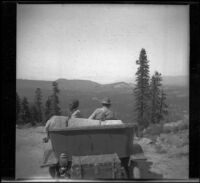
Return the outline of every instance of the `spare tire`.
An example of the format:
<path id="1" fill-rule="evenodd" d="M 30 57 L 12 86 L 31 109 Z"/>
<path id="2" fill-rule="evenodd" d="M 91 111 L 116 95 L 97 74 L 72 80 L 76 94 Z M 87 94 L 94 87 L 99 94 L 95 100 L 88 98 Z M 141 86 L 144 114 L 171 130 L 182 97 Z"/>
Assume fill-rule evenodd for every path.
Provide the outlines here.
<path id="1" fill-rule="evenodd" d="M 49 169 L 49 174 L 50 174 L 52 178 L 59 178 L 60 176 L 58 168 L 58 166 L 56 165 L 52 166 L 50 166 Z"/>

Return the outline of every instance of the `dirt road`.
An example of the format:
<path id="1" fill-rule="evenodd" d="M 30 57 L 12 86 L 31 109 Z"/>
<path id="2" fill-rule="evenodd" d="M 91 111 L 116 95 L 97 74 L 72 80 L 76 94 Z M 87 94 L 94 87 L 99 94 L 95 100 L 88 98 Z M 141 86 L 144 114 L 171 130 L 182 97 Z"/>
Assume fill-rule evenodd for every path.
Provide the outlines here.
<path id="1" fill-rule="evenodd" d="M 16 178 L 50 178 L 48 171 L 48 168 L 40 168 L 41 163 L 42 165 L 44 147 L 42 142 L 42 138 L 46 136 L 43 132 L 43 128 L 41 127 L 37 127 L 37 128 L 17 129 L 16 130 Z"/>
<path id="2" fill-rule="evenodd" d="M 186 155 L 181 155 L 175 154 L 171 148 L 171 151 L 170 152 L 160 153 L 157 152 L 154 144 L 143 144 L 141 145 L 144 151 L 145 156 L 146 156 L 148 161 L 152 163 L 150 170 L 151 172 L 155 174 L 155 176 L 151 178 L 175 179 L 188 179 L 189 175 L 189 158 L 188 154 Z"/>
<path id="3" fill-rule="evenodd" d="M 45 135 L 42 127 L 35 127 L 37 128 L 16 129 L 16 178 L 50 178 L 48 171 L 48 168 L 40 168 L 41 163 L 42 165 L 44 147 L 42 141 L 42 139 Z M 183 179 L 188 178 L 188 155 L 180 156 L 172 156 L 168 153 L 159 153 L 155 150 L 155 146 L 151 144 L 142 144 L 143 149 L 146 157 L 147 157 L 147 163 L 143 166 L 149 166 L 148 171 L 150 171 L 150 174 L 146 174 L 146 178 L 157 178 L 162 179 L 160 178 Z"/>

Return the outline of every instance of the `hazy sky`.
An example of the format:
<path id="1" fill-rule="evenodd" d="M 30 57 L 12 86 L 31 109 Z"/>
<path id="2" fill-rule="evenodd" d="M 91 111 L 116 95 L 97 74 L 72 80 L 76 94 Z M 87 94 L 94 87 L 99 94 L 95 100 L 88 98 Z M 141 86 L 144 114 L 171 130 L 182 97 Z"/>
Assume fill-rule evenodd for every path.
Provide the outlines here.
<path id="1" fill-rule="evenodd" d="M 157 70 L 164 75 L 188 75 L 189 45 L 189 6 L 185 5 L 71 5 L 17 5 L 17 78 L 27 79 L 54 80 L 59 78 L 74 79 L 86 79 L 102 83 L 109 83 L 119 81 L 129 81 L 134 79 L 137 66 L 135 62 L 138 59 L 141 48 L 145 48 L 147 52 L 147 56 L 150 61 L 150 74 Z"/>

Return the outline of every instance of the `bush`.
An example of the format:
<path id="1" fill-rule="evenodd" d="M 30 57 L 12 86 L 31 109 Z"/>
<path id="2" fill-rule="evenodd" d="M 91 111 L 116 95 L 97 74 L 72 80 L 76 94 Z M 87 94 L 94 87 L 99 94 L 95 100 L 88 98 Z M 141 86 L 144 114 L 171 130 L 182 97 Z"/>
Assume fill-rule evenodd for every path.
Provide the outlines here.
<path id="1" fill-rule="evenodd" d="M 169 153 L 171 157 L 172 156 L 187 155 L 188 153 L 189 138 L 188 137 L 188 130 L 182 130 L 184 131 L 180 131 L 177 133 L 170 134 L 164 133 L 157 137 L 155 145 L 156 152 L 161 153 Z M 175 128 L 174 131 L 178 129 L 176 128 Z"/>
<path id="2" fill-rule="evenodd" d="M 189 128 L 189 124 L 187 123 L 183 123 L 183 124 L 179 126 L 179 130 L 184 130 Z"/>
<path id="3" fill-rule="evenodd" d="M 146 130 L 145 134 L 152 135 L 160 135 L 163 131 L 163 125 L 161 124 L 153 124 L 149 125 L 149 126 Z"/>
<path id="4" fill-rule="evenodd" d="M 163 127 L 163 133 L 170 133 L 172 131 L 171 127 Z"/>
<path id="5" fill-rule="evenodd" d="M 180 121 L 168 123 L 164 124 L 163 129 L 163 133 L 171 133 L 169 132 L 178 133 L 176 132 L 181 131 L 189 128 L 189 124 L 188 121 L 182 120 L 178 120 Z"/>
<path id="6" fill-rule="evenodd" d="M 181 147 L 176 147 L 170 148 L 169 153 L 169 157 L 179 157 L 180 158 L 182 156 L 187 156 L 189 153 L 189 146 L 187 145 L 185 145 Z"/>
<path id="7" fill-rule="evenodd" d="M 155 148 L 157 153 L 162 153 L 160 154 L 164 153 L 167 153 L 167 150 L 164 146 L 160 145 L 156 145 Z"/>
<path id="8" fill-rule="evenodd" d="M 179 127 L 177 126 L 176 126 L 172 128 L 172 132 L 175 133 L 177 133 L 179 131 Z"/>

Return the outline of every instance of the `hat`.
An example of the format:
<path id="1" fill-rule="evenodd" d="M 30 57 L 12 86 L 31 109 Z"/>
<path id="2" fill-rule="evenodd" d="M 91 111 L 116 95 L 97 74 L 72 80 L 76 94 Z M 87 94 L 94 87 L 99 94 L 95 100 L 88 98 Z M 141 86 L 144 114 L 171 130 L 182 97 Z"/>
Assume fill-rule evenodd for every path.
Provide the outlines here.
<path id="1" fill-rule="evenodd" d="M 72 99 L 74 100 L 71 100 L 70 104 L 69 104 L 71 109 L 75 109 L 75 108 L 79 107 L 79 101 L 76 99 Z"/>
<path id="2" fill-rule="evenodd" d="M 110 105 L 111 104 L 111 100 L 108 98 L 104 98 L 101 103 L 103 104 L 107 104 Z"/>

